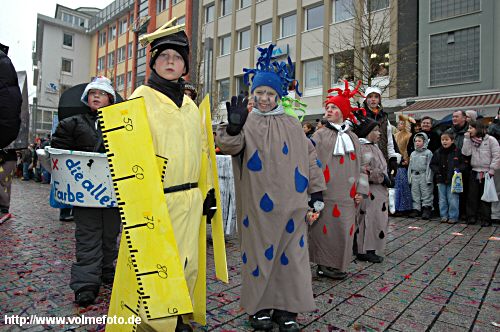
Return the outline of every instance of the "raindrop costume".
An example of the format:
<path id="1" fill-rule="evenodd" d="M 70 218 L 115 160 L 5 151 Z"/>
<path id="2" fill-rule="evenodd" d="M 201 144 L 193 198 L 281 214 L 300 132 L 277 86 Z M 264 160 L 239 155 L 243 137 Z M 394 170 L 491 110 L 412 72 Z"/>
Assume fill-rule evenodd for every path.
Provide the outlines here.
<path id="1" fill-rule="evenodd" d="M 313 296 L 309 261 L 306 216 L 308 209 L 308 194 L 320 192 L 326 188 L 314 147 L 304 134 L 300 123 L 297 118 L 288 114 L 281 105 L 267 113 L 259 112 L 257 102 L 239 133 L 232 136 L 227 131 L 228 124 L 220 124 L 217 130 L 217 144 L 224 153 L 233 155 L 239 166 L 235 168 L 235 182 L 241 203 L 238 220 L 242 265 L 242 284 L 241 305 L 248 314 L 252 315 L 264 309 L 282 310 L 293 313 L 314 311 L 315 307 Z M 244 69 L 246 84 L 252 74 L 251 93 L 259 86 L 273 87 L 280 99 L 287 95 L 293 69 L 290 60 L 288 64 L 273 62 L 272 45 L 267 49 L 258 48 L 261 53 L 255 69 Z"/>
<path id="2" fill-rule="evenodd" d="M 339 95 L 329 95 L 325 101 L 325 106 L 331 103 L 337 106 L 342 112 L 344 123 L 340 126 L 343 131 L 342 133 L 330 123 L 316 132 L 311 139 L 315 145 L 328 190 L 324 194 L 325 207 L 318 221 L 310 227 L 309 237 L 310 241 L 310 255 L 311 261 L 325 267 L 335 269 L 341 272 L 345 272 L 352 259 L 353 238 L 356 231 L 355 219 L 357 208 L 354 199 L 357 194 L 367 195 L 368 180 L 361 174 L 360 145 L 357 137 L 350 128 L 350 122 L 345 120 L 356 121 L 352 113 L 355 109 L 351 107 L 350 100 L 358 91 L 358 87 L 351 91 L 346 80 L 344 90 L 338 88 L 328 90 L 329 93 L 336 91 Z M 350 140 L 354 148 L 349 152 L 347 148 L 340 151 L 336 150 L 337 140 Z"/>

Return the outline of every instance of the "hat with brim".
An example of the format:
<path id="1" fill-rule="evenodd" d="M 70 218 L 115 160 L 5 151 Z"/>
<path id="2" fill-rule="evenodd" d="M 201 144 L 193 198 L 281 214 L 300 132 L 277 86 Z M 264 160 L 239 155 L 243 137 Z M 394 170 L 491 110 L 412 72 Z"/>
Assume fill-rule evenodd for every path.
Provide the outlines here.
<path id="1" fill-rule="evenodd" d="M 96 90 L 101 90 L 107 92 L 110 97 L 110 103 L 113 104 L 116 99 L 116 96 L 115 91 L 112 86 L 110 81 L 107 77 L 101 76 L 97 76 L 87 85 L 81 97 L 81 101 L 86 105 L 88 106 L 88 93 L 91 89 Z"/>
<path id="2" fill-rule="evenodd" d="M 166 49 L 172 49 L 179 53 L 183 59 L 185 64 L 185 70 L 183 75 L 187 75 L 189 71 L 189 43 L 188 38 L 185 32 L 182 30 L 175 33 L 153 40 L 151 44 L 151 59 L 149 65 L 152 70 L 158 56 Z"/>

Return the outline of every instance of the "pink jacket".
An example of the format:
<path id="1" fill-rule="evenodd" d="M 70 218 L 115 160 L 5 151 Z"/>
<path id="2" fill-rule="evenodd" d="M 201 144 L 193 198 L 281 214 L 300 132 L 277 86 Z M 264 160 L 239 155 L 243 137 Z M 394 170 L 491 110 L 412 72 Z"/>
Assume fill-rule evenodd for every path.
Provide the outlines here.
<path id="1" fill-rule="evenodd" d="M 498 141 L 494 137 L 487 135 L 483 136 L 483 141 L 479 147 L 475 147 L 472 143 L 469 137 L 465 136 L 463 145 L 462 150 L 462 154 L 466 156 L 471 156 L 471 165 L 473 170 L 479 172 L 489 172 L 492 174 L 494 174 L 496 170 L 500 168 L 500 147 Z"/>

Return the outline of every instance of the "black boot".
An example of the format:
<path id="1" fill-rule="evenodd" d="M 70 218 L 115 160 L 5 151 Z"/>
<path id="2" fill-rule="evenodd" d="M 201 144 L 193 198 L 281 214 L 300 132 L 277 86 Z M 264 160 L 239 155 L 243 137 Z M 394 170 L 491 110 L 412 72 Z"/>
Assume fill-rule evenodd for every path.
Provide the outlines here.
<path id="1" fill-rule="evenodd" d="M 259 310 L 255 315 L 251 315 L 249 319 L 250 320 L 250 324 L 255 330 L 259 330 L 268 331 L 273 329 L 273 324 L 271 318 L 271 310 L 269 309 Z"/>
<path id="2" fill-rule="evenodd" d="M 487 227 L 492 226 L 492 221 L 490 220 L 482 220 L 481 225 L 481 227 Z"/>
<path id="3" fill-rule="evenodd" d="M 412 218 L 416 218 L 420 217 L 421 213 L 419 210 L 414 209 L 409 213 L 408 217 Z"/>
<path id="4" fill-rule="evenodd" d="M 384 259 L 384 258 L 380 256 L 375 254 L 375 250 L 369 250 L 365 253 L 367 254 L 359 254 L 356 256 L 358 260 L 363 261 L 367 261 L 371 263 L 382 263 Z"/>
<path id="5" fill-rule="evenodd" d="M 475 217 L 467 217 L 466 222 L 467 225 L 472 225 L 476 224 L 476 220 Z"/>
<path id="6" fill-rule="evenodd" d="M 334 280 L 342 280 L 346 278 L 347 278 L 348 274 L 339 270 L 334 268 L 328 267 L 322 265 L 318 265 L 317 270 L 317 276 L 320 277 L 326 277 L 330 278 Z"/>
<path id="7" fill-rule="evenodd" d="M 427 220 L 429 220 L 431 216 L 432 210 L 432 208 L 427 206 L 426 206 L 422 208 L 422 219 Z"/>
<path id="8" fill-rule="evenodd" d="M 175 330 L 175 332 L 193 332 L 193 330 L 190 325 L 184 323 L 181 316 L 179 315 L 177 319 L 177 324 Z"/>
<path id="9" fill-rule="evenodd" d="M 77 304 L 81 307 L 87 307 L 90 305 L 94 304 L 98 293 L 98 287 L 92 286 L 84 286 L 75 292 L 75 300 Z"/>
<path id="10" fill-rule="evenodd" d="M 286 311 L 280 310 L 274 310 L 273 317 L 272 315 L 272 320 L 278 324 L 280 332 L 298 332 L 300 331 L 300 327 L 298 323 L 296 321 L 297 314 Z"/>

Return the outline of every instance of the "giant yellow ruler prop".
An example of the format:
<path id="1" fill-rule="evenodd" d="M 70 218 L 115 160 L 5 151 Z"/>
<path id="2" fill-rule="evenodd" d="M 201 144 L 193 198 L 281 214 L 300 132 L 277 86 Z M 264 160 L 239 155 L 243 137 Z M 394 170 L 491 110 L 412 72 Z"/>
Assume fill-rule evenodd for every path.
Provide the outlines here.
<path id="1" fill-rule="evenodd" d="M 138 98 L 101 109 L 99 114 L 105 147 L 122 220 L 123 230 L 108 316 L 116 316 L 129 324 L 107 325 L 106 331 L 135 331 L 137 327 L 133 322 L 133 317 L 142 316 L 152 321 L 176 315 L 194 312 L 185 280 L 163 191 L 163 178 L 168 170 L 168 158 L 155 155 L 143 98 Z M 228 282 L 222 220 L 219 207 L 212 224 L 212 229 L 216 259 L 216 275 L 220 280 Z M 196 285 L 195 296 L 203 296 L 202 312 L 205 313 L 206 285 Z M 205 253 L 200 253 L 200 273 L 205 274 Z M 205 228 L 202 223 L 200 234 L 200 249 L 205 245 Z M 212 167 L 217 198 L 220 203 L 216 169 Z M 195 310 L 194 319 L 205 325 L 205 317 Z M 209 135 L 209 149 L 213 151 L 213 139 L 211 129 Z M 205 167 L 209 161 L 215 167 L 215 154 L 213 160 L 203 159 Z M 210 115 L 209 107 L 202 110 L 202 116 Z M 204 185 L 200 179 L 200 188 L 205 195 Z"/>

